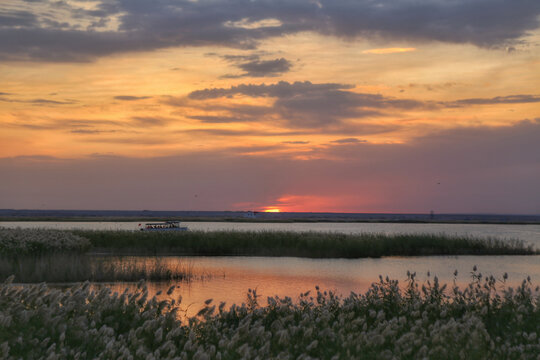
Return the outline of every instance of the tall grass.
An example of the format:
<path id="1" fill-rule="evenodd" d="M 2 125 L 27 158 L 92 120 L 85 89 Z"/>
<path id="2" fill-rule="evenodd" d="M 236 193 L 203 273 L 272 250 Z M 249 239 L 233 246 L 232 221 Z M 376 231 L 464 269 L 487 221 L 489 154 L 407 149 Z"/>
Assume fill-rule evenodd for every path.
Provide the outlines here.
<path id="1" fill-rule="evenodd" d="M 94 251 L 142 254 L 221 255 L 286 256 L 321 258 L 350 258 L 394 256 L 443 255 L 461 255 L 465 254 L 484 255 L 515 255 L 538 254 L 538 250 L 517 240 L 482 239 L 469 237 L 455 237 L 426 234 L 421 235 L 407 234 L 395 235 L 373 234 L 353 234 L 310 232 L 255 231 L 249 232 L 227 231 L 149 232 L 110 231 L 76 231 L 76 234 L 89 239 Z"/>
<path id="2" fill-rule="evenodd" d="M 99 282 L 128 281 L 138 281 L 142 279 L 153 281 L 191 281 L 195 275 L 192 264 L 186 263 L 180 263 L 173 264 L 167 263 L 165 259 L 160 257 L 146 258 L 107 256 L 103 257 L 74 254 L 55 254 L 36 256 L 0 257 L 0 280 L 4 280 L 11 275 L 14 275 L 17 282 L 24 283 L 50 282 L 57 283 L 64 283 L 88 281 Z"/>
<path id="3" fill-rule="evenodd" d="M 50 289 L 46 285 L 14 286 L 9 281 L 0 285 L 0 358 L 5 359 L 94 359 L 350 359 L 536 359 L 540 353 L 540 300 L 538 289 L 532 290 L 531 280 L 526 280 L 517 289 L 507 288 L 492 277 L 484 278 L 474 271 L 472 282 L 464 289 L 439 284 L 436 278 L 425 284 L 419 284 L 412 273 L 402 290 L 397 281 L 382 278 L 363 294 L 353 294 L 344 298 L 322 290 L 300 294 L 299 299 L 273 297 L 267 298 L 265 307 L 255 291 L 248 291 L 246 303 L 226 309 L 224 302 L 217 306 L 209 299 L 196 317 L 181 321 L 182 305 L 174 296 L 174 285 L 167 293 L 169 300 L 149 299 L 147 287 L 141 283 L 137 289 L 118 294 L 105 287 L 96 292 L 86 283 L 64 291 Z"/>
<path id="4" fill-rule="evenodd" d="M 538 254 L 540 251 L 517 240 L 481 239 L 472 237 L 425 234 L 402 234 L 398 235 L 325 233 L 317 232 L 257 231 L 246 232 L 230 231 L 145 232 L 123 231 L 68 231 L 37 229 L 0 229 L 0 256 L 39 256 L 47 254 L 72 253 L 82 253 L 87 251 L 123 254 L 157 255 L 162 254 L 193 255 L 241 255 L 264 256 L 290 256 L 320 258 L 350 258 L 394 256 L 445 255 L 461 255 L 465 254 L 484 255 L 517 255 Z"/>
<path id="5" fill-rule="evenodd" d="M 54 230 L 48 229 L 24 229 L 18 228 L 14 229 L 0 228 L 0 255 L 36 255 L 61 252 L 68 252 L 81 253 L 87 251 L 90 247 L 90 243 L 86 238 L 79 236 L 67 231 Z"/>

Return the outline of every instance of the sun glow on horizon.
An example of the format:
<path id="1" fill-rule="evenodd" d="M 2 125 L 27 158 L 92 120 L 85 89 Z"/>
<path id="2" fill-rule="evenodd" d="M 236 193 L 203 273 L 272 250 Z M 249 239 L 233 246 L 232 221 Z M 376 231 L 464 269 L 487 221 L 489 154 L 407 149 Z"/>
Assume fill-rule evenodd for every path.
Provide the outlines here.
<path id="1" fill-rule="evenodd" d="M 282 211 L 278 208 L 271 207 L 273 208 L 267 208 L 263 210 L 263 212 L 276 213 L 278 213 Z"/>

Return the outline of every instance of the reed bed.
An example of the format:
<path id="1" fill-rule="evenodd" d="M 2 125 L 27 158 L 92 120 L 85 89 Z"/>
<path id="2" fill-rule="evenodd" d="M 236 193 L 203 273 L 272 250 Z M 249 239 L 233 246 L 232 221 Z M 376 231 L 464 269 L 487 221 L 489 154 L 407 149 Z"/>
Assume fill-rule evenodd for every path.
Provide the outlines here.
<path id="1" fill-rule="evenodd" d="M 137 281 L 143 279 L 151 281 L 189 281 L 195 278 L 195 273 L 191 264 L 181 262 L 173 264 L 167 263 L 165 258 L 160 257 L 146 258 L 107 256 L 103 257 L 80 254 L 56 254 L 52 255 L 5 257 L 0 257 L 0 282 L 13 275 L 18 283 L 34 283 L 41 282 L 64 283 L 82 282 L 87 280 L 92 282 Z"/>
<path id="2" fill-rule="evenodd" d="M 50 253 L 65 252 L 81 253 L 88 251 L 91 245 L 88 239 L 79 236 L 67 231 L 44 229 L 22 229 L 18 228 L 14 229 L 0 228 L 0 255 L 38 255 Z"/>
<path id="3" fill-rule="evenodd" d="M 0 285 L 0 356 L 4 359 L 190 359 L 483 359 L 536 359 L 540 353 L 540 298 L 537 287 L 534 291 L 529 278 L 516 288 L 509 288 L 492 277 L 483 278 L 481 274 L 473 271 L 471 284 L 463 289 L 439 284 L 436 278 L 423 284 L 418 283 L 414 274 L 410 274 L 404 287 L 395 280 L 381 278 L 365 293 L 343 297 L 318 289 L 302 294 L 294 301 L 288 297 L 268 297 L 264 307 L 256 291 L 249 291 L 245 303 L 226 308 L 224 303 L 215 306 L 210 298 L 196 317 L 183 318 L 181 299 L 175 299 L 175 285 L 170 288 L 164 300 L 149 296 L 146 286 L 141 282 L 136 289 L 117 294 L 106 288 L 95 291 L 88 282 L 63 291 L 49 288 L 46 284 L 23 286 L 12 285 L 9 280 Z"/>
<path id="4" fill-rule="evenodd" d="M 174 232 L 97 231 L 76 231 L 75 233 L 90 240 L 93 250 L 109 252 L 143 254 L 156 254 L 242 256 L 288 256 L 318 258 L 351 258 L 395 256 L 448 255 L 518 255 L 539 254 L 538 250 L 526 245 L 523 241 L 515 240 L 483 239 L 468 237 L 453 237 L 445 235 L 415 234 L 386 235 L 382 234 L 353 234 L 310 232 L 260 231 L 245 232 L 235 231 L 216 231 L 210 232 L 198 231 Z"/>

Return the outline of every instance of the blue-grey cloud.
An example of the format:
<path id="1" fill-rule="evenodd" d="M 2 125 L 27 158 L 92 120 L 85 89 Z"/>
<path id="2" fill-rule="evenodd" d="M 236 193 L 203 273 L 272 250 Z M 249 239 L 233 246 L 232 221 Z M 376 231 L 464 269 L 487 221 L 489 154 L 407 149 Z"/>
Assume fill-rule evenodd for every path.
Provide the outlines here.
<path id="1" fill-rule="evenodd" d="M 97 134 L 110 133 L 114 133 L 118 131 L 114 130 L 107 130 L 89 129 L 77 129 L 69 131 L 74 134 L 90 135 Z"/>
<path id="2" fill-rule="evenodd" d="M 356 138 L 341 138 L 343 139 L 339 139 L 331 141 L 331 143 L 342 144 L 355 144 L 368 142 L 365 140 L 360 140 Z"/>
<path id="3" fill-rule="evenodd" d="M 296 95 L 302 93 L 308 93 L 325 92 L 349 89 L 355 88 L 353 85 L 332 83 L 314 84 L 308 81 L 291 83 L 283 81 L 269 85 L 263 84 L 256 85 L 252 84 L 242 84 L 228 88 L 213 88 L 193 91 L 189 94 L 189 98 L 197 100 L 202 100 L 219 98 L 224 97 L 231 97 L 235 95 L 243 95 L 251 97 L 271 97 L 284 98 Z"/>
<path id="4" fill-rule="evenodd" d="M 452 102 L 448 102 L 444 103 L 445 106 L 452 107 L 460 107 L 472 105 L 483 105 L 506 104 L 533 103 L 540 102 L 540 96 L 536 95 L 511 95 L 507 96 L 499 96 L 491 98 L 475 98 L 463 99 Z"/>
<path id="5" fill-rule="evenodd" d="M 204 123 L 232 123 L 241 122 L 256 121 L 256 118 L 255 118 L 248 116 L 249 117 L 244 116 L 244 117 L 238 116 L 234 117 L 228 116 L 201 115 L 195 115 L 193 116 L 188 116 L 188 118 L 192 119 L 199 120 Z"/>
<path id="6" fill-rule="evenodd" d="M 22 11 L 18 10 L 8 11 L 0 9 L 0 28 L 17 27 L 34 27 L 38 26 L 38 19 L 36 15 L 29 11 Z"/>
<path id="7" fill-rule="evenodd" d="M 23 128 L 35 130 L 64 130 L 77 133 L 77 132 L 82 133 L 81 131 L 86 131 L 90 133 L 89 131 L 100 130 L 96 128 L 100 126 L 111 127 L 115 127 L 115 130 L 106 130 L 109 132 L 118 131 L 124 127 L 125 125 L 121 122 L 109 120 L 93 119 L 68 119 L 39 120 L 29 121 L 28 119 L 20 120 L 16 122 L 6 123 L 3 125 L 15 128 Z"/>
<path id="8" fill-rule="evenodd" d="M 143 116 L 138 116 L 130 118 L 138 125 L 145 126 L 161 126 L 169 122 L 169 120 L 161 117 Z"/>
<path id="9" fill-rule="evenodd" d="M 278 58 L 280 59 L 268 60 L 261 60 L 257 59 L 242 63 L 239 63 L 235 66 L 244 71 L 244 73 L 237 75 L 227 75 L 223 77 L 233 78 L 242 77 L 272 77 L 280 75 L 289 71 L 292 65 L 289 61 L 284 58 Z"/>
<path id="10" fill-rule="evenodd" d="M 202 129 L 179 130 L 175 132 L 179 134 L 200 135 L 205 135 L 227 137 L 259 136 L 263 137 L 268 136 L 287 136 L 304 135 L 308 133 L 302 131 L 289 130 L 279 131 L 267 131 L 254 129 L 240 130 L 235 130 L 216 128 L 200 128 Z"/>
<path id="11" fill-rule="evenodd" d="M 32 104 L 41 105 L 68 105 L 73 104 L 76 102 L 73 100 L 59 101 L 47 99 L 31 99 L 33 100 L 24 101 Z"/>
<path id="12" fill-rule="evenodd" d="M 142 100 L 151 98 L 151 96 L 138 96 L 122 95 L 118 95 L 120 96 L 115 96 L 114 99 L 118 100 L 127 101 L 131 101 Z"/>
<path id="13" fill-rule="evenodd" d="M 242 84 L 225 88 L 210 88 L 194 91 L 187 95 L 187 100 L 191 100 L 191 106 L 206 111 L 222 111 L 221 115 L 202 115 L 190 116 L 203 122 L 226 123 L 230 122 L 273 121 L 280 119 L 284 124 L 293 128 L 299 128 L 330 131 L 332 126 L 337 133 L 345 133 L 351 130 L 351 125 L 348 120 L 371 120 L 377 117 L 421 109 L 438 109 L 482 105 L 511 104 L 520 104 L 540 102 L 540 96 L 534 95 L 517 95 L 499 96 L 491 98 L 470 98 L 447 102 L 427 101 L 420 101 L 411 99 L 390 97 L 379 94 L 361 93 L 353 91 L 354 86 L 348 84 L 328 83 L 312 83 L 308 81 L 292 83 L 281 81 L 273 84 Z M 254 98 L 265 97 L 275 99 L 272 105 L 256 107 L 256 112 L 249 108 L 250 113 L 244 111 L 242 105 L 217 106 L 201 101 L 233 97 L 250 97 Z M 178 99 L 170 98 L 167 103 L 174 106 L 186 106 L 186 98 Z M 356 135 L 373 133 L 369 131 L 364 133 L 358 132 L 352 133 Z M 228 115 L 223 115 L 224 110 Z M 385 132 L 381 127 L 380 131 Z"/>
<path id="14" fill-rule="evenodd" d="M 26 103 L 36 105 L 71 105 L 76 103 L 76 101 L 74 100 L 68 100 L 60 101 L 40 98 L 27 100 L 23 100 L 10 98 L 0 97 L 0 101 L 4 102 L 21 103 Z"/>
<path id="15" fill-rule="evenodd" d="M 127 0 L 100 1 L 94 9 L 83 9 L 66 2 L 25 3 L 24 10 L 7 8 L 0 13 L 0 59 L 62 61 L 85 61 L 120 52 L 144 51 L 179 46 L 218 46 L 247 49 L 255 49 L 260 41 L 272 37 L 307 31 L 348 39 L 376 37 L 378 39 L 467 43 L 488 47 L 508 45 L 539 26 L 540 2 L 533 0 L 457 0 L 451 1 L 435 0 L 407 1 L 291 0 L 286 2 L 237 0 L 224 1 L 214 0 L 163 0 L 156 2 L 146 2 Z M 44 4 L 48 4 L 48 11 L 36 11 Z M 72 21 L 63 18 L 67 11 Z M 113 19 L 119 19 L 117 28 Z M 84 21 L 84 26 L 76 21 Z"/>
<path id="16" fill-rule="evenodd" d="M 308 141 L 284 141 L 281 143 L 285 144 L 296 145 L 303 145 L 311 143 Z"/>
<path id="17" fill-rule="evenodd" d="M 195 91 L 189 94 L 188 98 L 194 100 L 205 100 L 238 96 L 259 97 L 266 97 L 275 98 L 273 105 L 267 108 L 267 113 L 276 115 L 290 126 L 298 128 L 308 128 L 317 129 L 330 126 L 343 126 L 346 119 L 357 119 L 378 117 L 386 111 L 393 109 L 406 110 L 428 106 L 424 103 L 409 99 L 395 99 L 376 94 L 358 93 L 350 91 L 354 86 L 346 84 L 327 83 L 315 84 L 308 81 L 290 83 L 282 81 L 274 84 L 242 84 L 228 88 L 213 88 Z M 242 111 L 232 108 L 228 112 L 238 115 Z"/>

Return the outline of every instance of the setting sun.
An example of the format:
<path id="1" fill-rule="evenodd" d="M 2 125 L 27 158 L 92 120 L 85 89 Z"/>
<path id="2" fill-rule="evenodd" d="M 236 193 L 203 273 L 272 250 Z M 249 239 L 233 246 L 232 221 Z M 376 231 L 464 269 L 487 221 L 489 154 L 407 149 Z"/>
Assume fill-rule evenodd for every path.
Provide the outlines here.
<path id="1" fill-rule="evenodd" d="M 263 212 L 278 213 L 282 211 L 278 208 L 266 208 L 268 209 L 264 209 Z"/>

